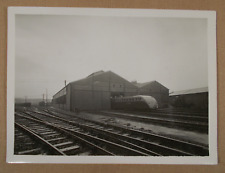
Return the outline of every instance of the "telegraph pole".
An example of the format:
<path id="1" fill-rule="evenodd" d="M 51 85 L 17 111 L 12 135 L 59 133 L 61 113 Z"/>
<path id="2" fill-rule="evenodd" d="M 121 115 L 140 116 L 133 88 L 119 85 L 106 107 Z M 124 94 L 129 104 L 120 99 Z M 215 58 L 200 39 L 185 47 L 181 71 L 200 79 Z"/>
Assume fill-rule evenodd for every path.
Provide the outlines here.
<path id="1" fill-rule="evenodd" d="M 47 107 L 48 99 L 48 91 L 46 87 L 46 105 Z"/>
<path id="2" fill-rule="evenodd" d="M 64 94 L 67 94 L 66 82 L 67 84 L 66 80 L 64 80 L 65 86 L 65 91 L 66 93 Z M 66 104 L 66 99 L 65 102 L 63 105 L 63 110 L 64 108 L 64 107 Z"/>

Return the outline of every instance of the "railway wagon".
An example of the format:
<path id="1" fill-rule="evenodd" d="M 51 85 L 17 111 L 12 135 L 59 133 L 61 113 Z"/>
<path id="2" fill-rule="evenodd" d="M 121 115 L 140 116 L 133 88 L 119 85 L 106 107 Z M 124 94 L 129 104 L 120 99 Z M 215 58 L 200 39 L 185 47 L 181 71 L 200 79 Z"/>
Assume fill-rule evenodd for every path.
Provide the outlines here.
<path id="1" fill-rule="evenodd" d="M 156 109 L 158 108 L 158 104 L 155 98 L 151 96 L 139 95 L 135 96 L 123 97 L 119 97 L 111 99 L 111 107 L 112 109 L 123 110 L 129 110 L 148 111 L 152 109 Z"/>

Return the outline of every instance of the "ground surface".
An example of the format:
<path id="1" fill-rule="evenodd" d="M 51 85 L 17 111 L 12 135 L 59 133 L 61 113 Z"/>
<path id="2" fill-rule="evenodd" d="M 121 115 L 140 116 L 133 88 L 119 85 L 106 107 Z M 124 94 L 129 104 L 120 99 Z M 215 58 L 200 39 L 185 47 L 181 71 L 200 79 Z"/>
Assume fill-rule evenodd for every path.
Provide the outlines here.
<path id="1" fill-rule="evenodd" d="M 157 134 L 174 137 L 175 138 L 202 144 L 204 145 L 208 145 L 208 134 L 201 133 L 197 132 L 190 131 L 167 127 L 162 126 L 148 123 L 140 122 L 132 120 L 122 119 L 124 118 L 111 117 L 95 114 L 82 112 L 78 114 L 80 115 L 79 116 L 92 120 L 94 120 L 104 122 L 108 122 L 130 127 L 141 130 L 149 131 Z M 74 115 L 76 115 L 75 112 Z"/>

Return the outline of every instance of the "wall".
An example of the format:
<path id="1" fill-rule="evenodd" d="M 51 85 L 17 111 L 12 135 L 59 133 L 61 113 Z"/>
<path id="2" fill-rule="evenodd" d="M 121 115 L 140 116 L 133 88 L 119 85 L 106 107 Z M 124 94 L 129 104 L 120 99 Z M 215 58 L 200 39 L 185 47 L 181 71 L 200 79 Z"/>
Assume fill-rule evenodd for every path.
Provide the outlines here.
<path id="1" fill-rule="evenodd" d="M 110 99 L 113 97 L 120 96 L 129 96 L 136 95 L 137 93 L 137 87 L 132 84 L 116 74 L 112 72 L 108 71 L 97 75 L 93 75 L 79 81 L 73 82 L 71 85 L 71 89 L 72 91 L 70 95 L 71 95 L 71 105 L 70 110 L 73 111 L 77 108 L 83 110 L 106 110 L 111 108 L 111 103 Z"/>
<path id="2" fill-rule="evenodd" d="M 187 108 L 200 109 L 208 109 L 208 92 L 204 93 L 190 94 L 174 96 L 170 96 L 170 103 L 172 106 L 179 107 Z"/>
<path id="3" fill-rule="evenodd" d="M 139 90 L 139 94 L 143 95 L 147 95 L 152 96 L 157 100 L 159 108 L 160 107 L 167 107 L 169 103 L 169 90 L 165 87 L 159 83 L 155 81 L 156 82 L 153 82 L 147 85 L 140 88 Z"/>

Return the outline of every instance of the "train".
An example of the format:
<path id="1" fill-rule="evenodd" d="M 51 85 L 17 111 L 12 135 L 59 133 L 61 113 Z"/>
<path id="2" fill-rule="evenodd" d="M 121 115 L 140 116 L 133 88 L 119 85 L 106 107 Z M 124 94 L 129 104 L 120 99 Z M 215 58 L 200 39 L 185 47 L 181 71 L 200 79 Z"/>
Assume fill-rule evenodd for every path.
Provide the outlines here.
<path id="1" fill-rule="evenodd" d="M 137 95 L 135 96 L 119 97 L 111 99 L 111 107 L 112 109 L 121 110 L 125 110 L 142 111 L 148 111 L 153 109 L 157 109 L 158 108 L 158 104 L 155 98 L 151 96 L 141 95 Z"/>

